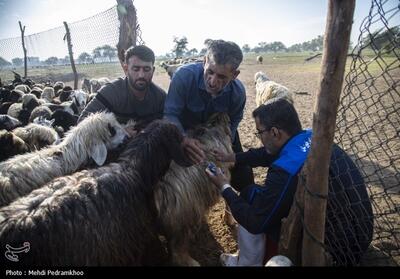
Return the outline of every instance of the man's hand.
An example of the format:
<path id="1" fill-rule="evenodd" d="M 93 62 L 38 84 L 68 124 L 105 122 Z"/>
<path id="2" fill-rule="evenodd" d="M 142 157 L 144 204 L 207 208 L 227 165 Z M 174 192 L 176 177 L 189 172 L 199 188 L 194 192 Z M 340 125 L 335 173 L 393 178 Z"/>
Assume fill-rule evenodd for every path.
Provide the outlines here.
<path id="1" fill-rule="evenodd" d="M 192 138 L 186 137 L 185 136 L 182 142 L 182 146 L 186 153 L 189 159 L 195 164 L 203 162 L 206 158 L 203 148 L 201 144 L 198 140 Z"/>
<path id="2" fill-rule="evenodd" d="M 127 126 L 126 125 L 125 130 L 128 134 L 128 137 L 131 138 L 135 137 L 138 133 L 138 132 L 135 128 L 134 130 L 134 126 Z"/>
<path id="3" fill-rule="evenodd" d="M 217 167 L 216 169 L 216 173 L 214 175 L 207 167 L 206 170 L 205 170 L 208 176 L 213 183 L 218 189 L 220 192 L 222 187 L 222 186 L 226 184 L 229 184 L 229 181 L 220 168 Z"/>
<path id="4" fill-rule="evenodd" d="M 215 149 L 211 150 L 212 155 L 215 156 L 218 161 L 223 162 L 235 162 L 236 158 L 234 153 L 224 153 L 223 151 Z"/>

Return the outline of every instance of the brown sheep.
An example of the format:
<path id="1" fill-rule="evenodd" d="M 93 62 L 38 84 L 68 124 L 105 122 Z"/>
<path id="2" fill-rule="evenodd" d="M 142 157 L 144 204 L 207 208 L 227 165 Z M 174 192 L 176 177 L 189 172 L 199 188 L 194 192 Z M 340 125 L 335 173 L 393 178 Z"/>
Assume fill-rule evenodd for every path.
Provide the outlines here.
<path id="1" fill-rule="evenodd" d="M 199 265 L 198 262 L 191 258 L 188 251 L 188 243 L 193 234 L 197 232 L 209 209 L 216 204 L 220 197 L 219 193 L 215 186 L 211 183 L 205 172 L 206 164 L 200 164 L 187 168 L 183 168 L 175 164 L 171 164 L 169 171 L 156 187 L 155 196 L 155 200 L 161 226 L 162 234 L 166 237 L 173 263 L 179 265 Z M 210 151 L 215 148 L 232 154 L 231 135 L 229 123 L 229 118 L 225 113 L 214 117 L 205 125 L 198 128 L 188 134 L 190 136 L 197 139 Z M 222 163 L 218 162 L 217 165 L 223 169 L 226 174 L 230 175 L 229 170 L 231 163 Z M 208 161 L 212 162 L 216 162 L 216 158 L 210 152 L 206 152 Z"/>

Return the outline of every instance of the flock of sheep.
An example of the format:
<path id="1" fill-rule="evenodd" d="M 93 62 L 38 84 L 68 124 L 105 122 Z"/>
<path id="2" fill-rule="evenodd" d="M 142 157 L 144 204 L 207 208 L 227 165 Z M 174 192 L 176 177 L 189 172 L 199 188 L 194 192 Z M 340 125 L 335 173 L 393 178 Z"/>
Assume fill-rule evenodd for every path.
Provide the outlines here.
<path id="1" fill-rule="evenodd" d="M 112 113 L 104 112 L 92 114 L 77 125 L 77 119 L 86 105 L 107 79 L 82 81 L 82 90 L 74 90 L 60 82 L 53 84 L 38 84 L 17 76 L 11 84 L 0 84 L 0 243 L 13 247 L 20 247 L 27 242 L 31 244 L 29 252 L 20 255 L 19 265 L 95 266 L 100 265 L 155 265 L 164 263 L 157 262 L 152 251 L 159 253 L 163 250 L 159 236 L 163 235 L 167 241 L 170 263 L 178 265 L 200 265 L 189 253 L 188 242 L 200 227 L 209 209 L 219 201 L 219 193 L 205 175 L 203 164 L 189 166 L 181 148 L 182 136 L 174 125 L 161 120 L 155 121 L 133 138 L 129 138 L 125 126 L 120 124 Z M 210 151 L 215 148 L 232 153 L 229 117 L 225 114 L 217 114 L 206 123 L 188 134 L 197 139 L 206 147 L 207 160 L 215 163 L 229 175 L 230 164 L 217 162 Z M 255 75 L 257 106 L 276 98 L 285 98 L 292 102 L 292 95 L 287 88 L 269 80 L 264 73 L 258 71 Z M 11 264 L 5 257 L 0 257 L 1 264 Z"/>

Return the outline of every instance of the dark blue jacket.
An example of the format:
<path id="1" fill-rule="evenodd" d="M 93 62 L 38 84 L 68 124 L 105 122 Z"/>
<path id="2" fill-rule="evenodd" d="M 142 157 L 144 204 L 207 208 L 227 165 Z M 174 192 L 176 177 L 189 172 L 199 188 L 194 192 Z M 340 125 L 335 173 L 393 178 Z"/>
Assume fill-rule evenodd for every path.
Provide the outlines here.
<path id="1" fill-rule="evenodd" d="M 282 218 L 287 217 L 295 195 L 298 179 L 298 175 L 307 157 L 310 147 L 312 134 L 310 130 L 305 130 L 291 138 L 281 149 L 277 156 L 272 156 L 266 152 L 265 148 L 251 149 L 247 152 L 236 154 L 236 163 L 246 163 L 252 167 L 269 167 L 264 186 L 250 185 L 243 189 L 239 197 L 230 187 L 223 192 L 223 196 L 227 201 L 236 220 L 252 234 L 267 233 L 273 240 L 278 241 L 280 232 Z M 372 209 L 368 195 L 362 176 L 349 156 L 335 144 L 332 151 L 329 173 L 329 195 L 327 207 L 326 230 L 326 245 L 337 263 L 346 264 L 358 262 L 362 252 L 366 250 L 372 238 L 373 224 L 373 218 Z"/>

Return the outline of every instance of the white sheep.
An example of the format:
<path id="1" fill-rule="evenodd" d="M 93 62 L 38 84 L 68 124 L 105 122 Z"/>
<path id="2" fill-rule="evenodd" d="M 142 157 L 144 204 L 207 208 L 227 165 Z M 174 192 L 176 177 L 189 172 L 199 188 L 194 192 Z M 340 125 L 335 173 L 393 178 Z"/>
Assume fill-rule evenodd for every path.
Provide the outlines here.
<path id="1" fill-rule="evenodd" d="M 83 120 L 80 124 L 69 131 L 66 136 L 60 144 L 51 146 L 35 152 L 16 156 L 0 164 L 0 207 L 8 204 L 14 200 L 29 193 L 33 190 L 41 186 L 57 177 L 73 173 L 81 167 L 89 162 L 91 158 L 99 165 L 103 165 L 107 156 L 107 150 L 115 148 L 127 138 L 127 134 L 123 128 L 118 122 L 113 114 L 103 112 L 93 114 Z"/>
<path id="2" fill-rule="evenodd" d="M 260 55 L 256 57 L 257 63 L 259 64 L 263 64 L 263 56 Z"/>
<path id="3" fill-rule="evenodd" d="M 91 89 L 90 93 L 94 93 L 99 91 L 103 85 L 104 86 L 106 84 L 111 82 L 108 78 L 104 77 L 96 79 L 91 79 L 90 82 Z"/>
<path id="4" fill-rule="evenodd" d="M 293 104 L 293 99 L 292 94 L 287 87 L 270 80 L 265 73 L 261 72 L 257 72 L 255 75 L 256 93 L 256 106 L 258 107 L 261 105 L 274 98 L 283 98 Z"/>
<path id="5" fill-rule="evenodd" d="M 43 90 L 41 97 L 43 99 L 47 102 L 50 103 L 52 102 L 55 96 L 54 88 L 50 87 L 45 87 Z"/>
<path id="6" fill-rule="evenodd" d="M 14 134 L 23 140 L 28 146 L 30 151 L 34 151 L 39 150 L 46 146 L 54 144 L 59 138 L 57 133 L 54 129 L 40 125 L 31 123 L 29 125 L 12 130 L 13 134 Z"/>

